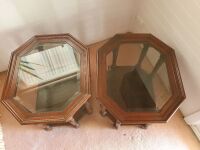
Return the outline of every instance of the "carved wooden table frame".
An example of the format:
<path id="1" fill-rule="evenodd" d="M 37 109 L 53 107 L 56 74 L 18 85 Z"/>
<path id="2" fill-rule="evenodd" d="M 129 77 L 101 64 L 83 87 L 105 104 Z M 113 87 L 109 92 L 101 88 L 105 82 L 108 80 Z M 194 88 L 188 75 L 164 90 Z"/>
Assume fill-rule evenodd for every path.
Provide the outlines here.
<path id="1" fill-rule="evenodd" d="M 55 34 L 53 35 L 41 35 L 35 36 L 20 47 L 12 53 L 6 80 L 2 96 L 2 103 L 21 124 L 45 124 L 44 128 L 47 130 L 51 129 L 51 124 L 69 123 L 75 127 L 78 127 L 79 125 L 73 117 L 76 112 L 84 105 L 85 105 L 88 112 L 92 112 L 87 101 L 91 97 L 90 86 L 89 60 L 89 53 L 87 48 L 80 42 L 74 38 L 69 34 Z M 17 76 L 20 59 L 21 56 L 30 51 L 33 46 L 39 43 L 50 43 L 53 42 L 63 42 L 68 44 L 79 52 L 81 58 L 80 77 L 80 94 L 62 111 L 55 112 L 33 113 L 30 112 L 17 102 L 13 100 L 14 95 L 15 97 L 16 92 Z"/>
<path id="2" fill-rule="evenodd" d="M 185 94 L 176 58 L 174 50 L 158 39 L 150 34 L 137 34 L 128 33 L 124 34 L 117 34 L 106 43 L 99 49 L 97 54 L 98 64 L 98 68 L 97 91 L 97 98 L 102 104 L 101 108 L 102 108 L 100 112 L 104 117 L 107 113 L 114 122 L 114 125 L 117 129 L 121 125 L 137 124 L 142 125 L 141 128 L 146 128 L 146 125 L 150 123 L 167 122 L 168 120 L 177 109 L 182 101 L 185 99 Z M 165 58 L 169 80 L 172 92 L 172 96 L 170 98 L 162 108 L 160 111 L 156 112 L 126 112 L 115 103 L 112 98 L 107 95 L 107 86 L 106 79 L 107 81 L 106 68 L 106 58 L 107 54 L 113 50 L 118 48 L 120 44 L 125 43 L 136 43 L 138 42 L 145 43 L 150 45 L 160 51 L 160 52 Z M 113 55 L 113 66 L 116 63 L 115 56 L 118 55 L 114 50 Z M 160 58 L 160 63 L 162 62 L 162 58 Z M 145 50 L 145 45 L 144 48 Z M 155 70 L 156 71 L 157 67 Z"/>

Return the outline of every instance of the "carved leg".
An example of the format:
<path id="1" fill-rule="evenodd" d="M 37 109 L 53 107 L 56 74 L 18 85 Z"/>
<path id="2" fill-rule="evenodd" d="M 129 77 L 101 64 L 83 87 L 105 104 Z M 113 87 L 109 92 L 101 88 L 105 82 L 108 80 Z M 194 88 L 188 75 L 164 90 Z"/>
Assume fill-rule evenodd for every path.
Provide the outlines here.
<path id="1" fill-rule="evenodd" d="M 114 127 L 117 129 L 119 129 L 120 125 L 121 127 L 121 122 L 118 120 L 116 120 L 114 124 Z"/>
<path id="2" fill-rule="evenodd" d="M 73 118 L 72 118 L 68 121 L 69 123 L 70 124 L 74 127 L 77 128 L 80 126 L 78 122 Z"/>
<path id="3" fill-rule="evenodd" d="M 100 105 L 101 108 L 100 113 L 102 117 L 103 115 L 103 117 L 107 115 L 107 111 L 105 107 L 102 105 Z"/>
<path id="4" fill-rule="evenodd" d="M 142 129 L 147 129 L 148 128 L 148 124 L 141 124 L 137 126 Z"/>
<path id="5" fill-rule="evenodd" d="M 92 114 L 93 111 L 90 103 L 88 102 L 86 102 L 85 105 L 86 110 L 88 114 Z"/>
<path id="6" fill-rule="evenodd" d="M 47 124 L 43 124 L 43 126 L 42 126 L 45 131 L 50 131 L 54 128 L 52 126 Z"/>

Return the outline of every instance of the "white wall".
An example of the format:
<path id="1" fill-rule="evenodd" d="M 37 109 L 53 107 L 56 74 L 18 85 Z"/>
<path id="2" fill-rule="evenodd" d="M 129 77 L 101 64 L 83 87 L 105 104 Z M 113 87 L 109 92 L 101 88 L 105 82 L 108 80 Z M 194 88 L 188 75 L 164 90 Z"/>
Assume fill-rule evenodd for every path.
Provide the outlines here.
<path id="1" fill-rule="evenodd" d="M 127 32 L 128 28 L 131 18 L 135 12 L 135 0 L 67 0 L 0 0 L 0 72 L 7 69 L 7 66 L 9 61 L 10 53 L 27 40 L 36 34 L 66 33 L 71 33 L 72 35 L 86 44 L 90 44 L 110 37 L 116 33 L 123 32 Z"/>
<path id="2" fill-rule="evenodd" d="M 139 10 L 137 11 L 137 15 L 133 18 L 131 23 L 129 29 L 134 32 L 148 32 L 152 33 L 156 36 L 175 49 L 178 60 L 179 65 L 187 97 L 185 102 L 181 106 L 182 111 L 186 116 L 200 110 L 200 48 L 200 1 L 198 0 L 140 0 Z"/>

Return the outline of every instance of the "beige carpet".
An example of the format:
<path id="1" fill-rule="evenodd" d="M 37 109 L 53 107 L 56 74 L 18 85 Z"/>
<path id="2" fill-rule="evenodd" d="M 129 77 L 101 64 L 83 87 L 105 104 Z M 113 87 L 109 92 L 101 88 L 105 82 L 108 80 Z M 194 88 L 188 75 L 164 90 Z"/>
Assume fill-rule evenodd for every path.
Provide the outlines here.
<path id="1" fill-rule="evenodd" d="M 30 125 L 25 126 L 21 126 L 3 106 L 1 106 L 2 116 L 2 123 L 4 135 L 5 146 L 6 150 L 200 150 L 200 144 L 190 128 L 186 125 L 180 112 L 178 111 L 171 119 L 167 124 L 151 124 L 147 130 L 141 129 L 135 126 L 123 126 L 117 130 L 112 127 L 111 121 L 107 118 L 102 118 L 99 114 L 99 106 L 97 101 L 93 101 L 94 105 L 94 113 L 91 115 L 85 115 L 80 121 L 80 125 L 81 125 L 79 129 L 75 129 L 69 126 L 64 126 L 54 127 L 52 131 L 46 131 L 42 130 L 40 126 Z M 0 74 L 0 87 L 2 87 L 2 82 L 5 77 L 5 73 Z M 91 46 L 91 50 L 95 51 L 100 45 Z"/>
<path id="2" fill-rule="evenodd" d="M 3 127 L 5 144 L 6 150 L 200 150 L 200 145 L 198 141 L 194 135 L 189 127 L 184 122 L 180 113 L 176 113 L 169 123 L 165 124 L 154 124 L 150 126 L 147 130 L 140 129 L 135 126 L 123 126 L 117 130 L 112 128 L 111 122 L 107 118 L 103 118 L 96 112 L 92 115 L 85 115 L 80 122 L 81 125 L 79 129 L 75 129 L 69 126 L 64 126 L 54 127 L 52 131 L 46 131 L 42 130 L 39 126 L 30 125 L 26 126 L 22 126 L 14 119 L 10 113 L 3 109 L 3 114 L 2 123 Z"/>
<path id="3" fill-rule="evenodd" d="M 5 147 L 3 137 L 3 133 L 1 123 L 0 126 L 0 150 L 5 150 Z"/>

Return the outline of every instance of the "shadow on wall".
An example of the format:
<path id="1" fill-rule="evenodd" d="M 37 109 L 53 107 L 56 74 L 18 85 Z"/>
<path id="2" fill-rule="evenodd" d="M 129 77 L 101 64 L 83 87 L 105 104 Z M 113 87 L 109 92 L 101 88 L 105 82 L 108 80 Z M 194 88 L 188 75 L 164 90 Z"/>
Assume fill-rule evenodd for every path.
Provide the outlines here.
<path id="1" fill-rule="evenodd" d="M 185 116 L 187 116 L 196 112 L 199 110 L 199 103 L 198 98 L 199 100 L 199 94 L 200 84 L 198 80 L 196 80 L 197 78 L 195 74 L 193 73 L 193 69 L 189 66 L 190 62 L 189 64 L 184 57 L 183 53 L 179 52 L 181 51 L 176 51 L 176 55 L 179 63 L 179 67 L 181 71 L 181 75 L 185 84 L 183 82 L 186 94 L 186 98 L 185 102 L 181 104 L 181 110 Z M 193 104 L 188 107 L 188 103 Z"/>

